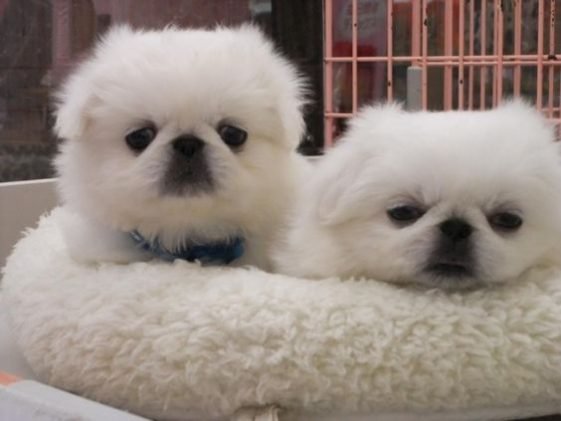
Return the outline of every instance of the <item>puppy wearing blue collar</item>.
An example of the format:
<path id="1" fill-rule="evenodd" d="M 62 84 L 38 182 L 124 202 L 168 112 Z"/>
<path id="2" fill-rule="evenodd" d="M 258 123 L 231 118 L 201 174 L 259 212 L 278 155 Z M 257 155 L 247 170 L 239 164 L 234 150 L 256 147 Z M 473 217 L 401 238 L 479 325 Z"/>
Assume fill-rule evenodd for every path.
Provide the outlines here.
<path id="1" fill-rule="evenodd" d="M 295 150 L 304 128 L 301 110 L 303 101 L 302 82 L 293 66 L 275 52 L 270 42 L 253 26 L 210 30 L 181 29 L 170 27 L 160 31 L 136 31 L 124 26 L 114 29 L 98 44 L 90 58 L 77 67 L 59 92 L 55 130 L 63 142 L 55 163 L 59 176 L 59 189 L 63 203 L 72 213 L 61 223 L 69 251 L 76 260 L 91 262 L 103 261 L 126 262 L 149 259 L 198 261 L 206 264 L 250 264 L 269 269 L 269 252 L 293 200 L 292 195 L 307 166 Z"/>

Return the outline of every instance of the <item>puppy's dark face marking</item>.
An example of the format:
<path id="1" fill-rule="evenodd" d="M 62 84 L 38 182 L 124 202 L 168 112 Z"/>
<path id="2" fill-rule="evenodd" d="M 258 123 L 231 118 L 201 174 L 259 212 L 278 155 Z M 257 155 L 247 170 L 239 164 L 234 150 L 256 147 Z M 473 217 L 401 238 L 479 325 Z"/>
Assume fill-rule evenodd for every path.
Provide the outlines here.
<path id="1" fill-rule="evenodd" d="M 460 282 L 464 279 L 472 278 L 475 274 L 475 262 L 473 250 L 473 227 L 464 220 L 456 218 L 451 218 L 438 225 L 439 234 L 436 245 L 429 258 L 425 271 L 439 279 L 446 279 Z"/>
<path id="2" fill-rule="evenodd" d="M 210 192 L 214 190 L 215 184 L 205 151 L 206 145 L 203 140 L 193 135 L 188 134 L 179 136 L 170 142 L 170 158 L 168 166 L 162 181 L 161 190 L 163 194 L 180 196 L 185 195 L 196 195 Z"/>

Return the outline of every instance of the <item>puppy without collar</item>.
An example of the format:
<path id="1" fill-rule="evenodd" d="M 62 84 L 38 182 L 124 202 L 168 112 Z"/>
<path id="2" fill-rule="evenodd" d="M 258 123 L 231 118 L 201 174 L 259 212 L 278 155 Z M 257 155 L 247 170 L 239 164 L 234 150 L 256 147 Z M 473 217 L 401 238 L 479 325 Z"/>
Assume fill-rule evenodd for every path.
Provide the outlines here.
<path id="1" fill-rule="evenodd" d="M 517 100 L 490 111 L 406 112 L 396 105 L 366 107 L 351 123 L 348 132 L 318 165 L 309 185 L 303 189 L 300 202 L 292 220 L 292 226 L 276 256 L 278 271 L 293 275 L 315 277 L 364 277 L 399 283 L 415 283 L 448 289 L 463 289 L 513 280 L 530 268 L 541 265 L 559 264 L 559 245 L 561 236 L 561 166 L 551 126 L 537 111 Z"/>

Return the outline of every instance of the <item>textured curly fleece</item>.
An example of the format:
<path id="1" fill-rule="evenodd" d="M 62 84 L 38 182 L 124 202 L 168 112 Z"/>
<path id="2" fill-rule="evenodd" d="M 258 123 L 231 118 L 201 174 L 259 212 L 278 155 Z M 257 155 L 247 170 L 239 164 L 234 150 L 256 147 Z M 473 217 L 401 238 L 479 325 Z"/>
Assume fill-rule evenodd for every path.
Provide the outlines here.
<path id="1" fill-rule="evenodd" d="M 353 419 L 350 414 L 386 413 L 385 419 L 468 419 L 501 418 L 507 414 L 536 415 L 561 409 L 561 276 L 551 272 L 537 272 L 524 281 L 507 287 L 456 295 L 399 289 L 376 281 L 305 280 L 267 274 L 253 269 L 205 268 L 184 262 L 89 266 L 79 265 L 68 258 L 56 221 L 65 214 L 58 208 L 18 243 L 4 270 L 3 295 L 23 353 L 39 376 L 50 384 L 144 415 L 164 419 L 201 419 L 228 417 L 240 407 L 275 403 L 285 410 L 283 419 Z"/>

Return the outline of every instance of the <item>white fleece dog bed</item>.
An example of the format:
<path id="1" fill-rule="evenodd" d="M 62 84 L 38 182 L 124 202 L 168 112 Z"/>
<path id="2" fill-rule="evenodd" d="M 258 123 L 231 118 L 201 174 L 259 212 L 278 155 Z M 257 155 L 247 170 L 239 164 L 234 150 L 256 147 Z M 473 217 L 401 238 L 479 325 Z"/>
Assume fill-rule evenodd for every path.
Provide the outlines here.
<path id="1" fill-rule="evenodd" d="M 56 386 L 149 417 L 172 420 L 226 418 L 243 406 L 275 404 L 281 408 L 280 419 L 372 419 L 422 419 L 439 420 L 496 419 L 552 413 L 561 410 L 561 275 L 546 271 L 535 272 L 525 281 L 507 287 L 454 295 L 401 289 L 374 281 L 306 280 L 268 274 L 252 269 L 204 268 L 185 262 L 90 266 L 79 265 L 69 258 L 56 222 L 66 214 L 58 208 L 18 243 L 4 270 L 3 295 L 23 353 L 40 378 Z"/>

